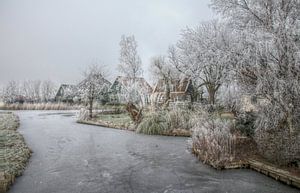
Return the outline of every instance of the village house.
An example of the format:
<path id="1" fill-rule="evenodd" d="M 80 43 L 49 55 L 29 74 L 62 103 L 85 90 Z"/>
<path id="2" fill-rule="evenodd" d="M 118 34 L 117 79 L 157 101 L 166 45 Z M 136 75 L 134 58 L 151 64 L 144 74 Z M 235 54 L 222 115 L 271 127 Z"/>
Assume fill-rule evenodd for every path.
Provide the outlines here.
<path id="1" fill-rule="evenodd" d="M 55 102 L 62 102 L 69 103 L 73 103 L 77 100 L 80 100 L 80 97 L 77 86 L 75 85 L 66 84 L 62 84 L 59 88 L 55 97 Z"/>
<path id="2" fill-rule="evenodd" d="M 191 99 L 193 92 L 192 82 L 191 79 L 185 78 L 182 79 L 172 80 L 170 86 L 170 101 L 168 102 L 184 102 L 191 101 Z M 162 79 L 158 81 L 153 90 L 153 92 L 151 96 L 151 101 L 155 103 L 160 104 L 164 102 L 165 100 L 166 86 L 163 80 Z"/>
<path id="3" fill-rule="evenodd" d="M 150 97 L 152 92 L 152 88 L 144 78 L 140 77 L 135 78 L 135 79 L 128 77 L 118 76 L 115 80 L 110 88 L 109 93 L 110 103 L 115 104 L 123 104 L 129 102 L 129 100 L 135 100 L 130 102 L 137 102 L 141 101 L 145 104 L 151 103 L 150 102 Z"/>

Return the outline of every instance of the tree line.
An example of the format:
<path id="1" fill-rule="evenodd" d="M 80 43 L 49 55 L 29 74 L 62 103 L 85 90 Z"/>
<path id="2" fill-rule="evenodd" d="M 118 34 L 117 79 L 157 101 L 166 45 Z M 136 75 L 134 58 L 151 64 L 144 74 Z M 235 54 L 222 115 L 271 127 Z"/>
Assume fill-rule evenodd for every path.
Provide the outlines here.
<path id="1" fill-rule="evenodd" d="M 57 90 L 57 86 L 52 81 L 48 80 L 43 81 L 39 80 L 26 80 L 22 82 L 14 81 L 9 81 L 2 91 L 1 97 L 4 103 L 32 103 L 49 102 L 53 102 Z"/>

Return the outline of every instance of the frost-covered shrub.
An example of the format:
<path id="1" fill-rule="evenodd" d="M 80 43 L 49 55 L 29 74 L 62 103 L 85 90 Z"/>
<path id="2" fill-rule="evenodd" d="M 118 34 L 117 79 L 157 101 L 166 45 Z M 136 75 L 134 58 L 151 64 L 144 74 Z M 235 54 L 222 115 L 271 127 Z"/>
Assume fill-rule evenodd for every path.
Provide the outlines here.
<path id="1" fill-rule="evenodd" d="M 166 113 L 167 115 L 167 121 L 170 128 L 171 129 L 179 129 L 190 130 L 192 126 L 191 120 L 192 112 L 188 110 L 175 109 L 175 110 L 170 111 Z"/>
<path id="2" fill-rule="evenodd" d="M 278 110 L 280 107 L 268 105 L 261 109 L 255 124 L 256 129 L 255 132 L 255 140 L 258 146 L 258 148 L 261 154 L 268 159 L 279 164 L 286 165 L 294 161 L 300 160 L 300 134 L 297 130 L 297 128 L 293 129 L 293 127 L 298 127 L 299 117 L 295 117 L 296 113 L 290 117 L 287 117 L 286 114 Z"/>
<path id="3" fill-rule="evenodd" d="M 184 110 L 176 109 L 177 110 L 165 111 L 156 111 L 152 112 L 147 116 L 143 119 L 143 120 L 139 125 L 137 129 L 137 132 L 148 134 L 170 134 L 169 132 L 176 130 L 190 130 L 192 127 L 193 123 L 192 118 L 194 114 L 188 110 Z"/>
<path id="4" fill-rule="evenodd" d="M 80 109 L 78 116 L 78 120 L 80 121 L 84 121 L 89 119 L 89 111 L 87 109 L 81 108 L 83 109 Z"/>
<path id="5" fill-rule="evenodd" d="M 255 128 L 254 123 L 255 125 L 256 116 L 254 112 L 245 112 L 238 114 L 238 116 L 236 118 L 235 131 L 239 132 L 240 133 L 245 136 L 249 137 L 253 137 L 254 136 Z"/>
<path id="6" fill-rule="evenodd" d="M 169 128 L 165 114 L 164 114 L 160 112 L 154 112 L 150 114 L 145 118 L 142 121 L 138 126 L 137 131 L 139 133 L 141 133 L 153 135 L 158 135 L 163 134 L 167 132 Z"/>
<path id="7" fill-rule="evenodd" d="M 192 143 L 193 151 L 205 162 L 207 162 L 215 167 L 222 168 L 228 162 L 233 161 L 235 154 L 235 143 L 236 139 L 234 135 L 232 135 L 230 131 L 233 124 L 230 121 L 217 118 L 211 116 L 207 114 L 203 114 L 196 123 L 193 128 Z"/>

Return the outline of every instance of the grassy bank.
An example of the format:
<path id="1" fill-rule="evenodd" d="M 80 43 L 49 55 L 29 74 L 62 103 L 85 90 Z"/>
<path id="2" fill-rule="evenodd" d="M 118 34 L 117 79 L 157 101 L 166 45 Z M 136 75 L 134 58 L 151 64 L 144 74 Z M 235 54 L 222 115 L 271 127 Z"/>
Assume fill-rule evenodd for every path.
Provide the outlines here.
<path id="1" fill-rule="evenodd" d="M 100 113 L 94 115 L 94 119 L 90 119 L 87 117 L 83 118 L 79 118 L 78 123 L 95 125 L 113 128 L 120 129 L 124 129 L 134 131 L 145 134 L 154 135 L 180 136 L 191 137 L 191 132 L 189 129 L 190 125 L 189 120 L 190 115 L 186 112 L 180 111 L 173 111 L 169 112 L 165 111 L 161 112 L 155 112 L 145 111 L 143 114 L 143 120 L 139 125 L 135 125 L 132 121 L 128 113 L 123 111 L 116 111 L 110 110 L 112 111 L 104 111 Z"/>
<path id="2" fill-rule="evenodd" d="M 23 138 L 21 134 L 16 131 L 19 125 L 19 120 L 17 116 L 11 113 L 0 113 L 0 192 L 5 192 L 14 181 L 16 177 L 21 175 L 24 169 L 31 154 L 30 150 L 25 143 Z"/>

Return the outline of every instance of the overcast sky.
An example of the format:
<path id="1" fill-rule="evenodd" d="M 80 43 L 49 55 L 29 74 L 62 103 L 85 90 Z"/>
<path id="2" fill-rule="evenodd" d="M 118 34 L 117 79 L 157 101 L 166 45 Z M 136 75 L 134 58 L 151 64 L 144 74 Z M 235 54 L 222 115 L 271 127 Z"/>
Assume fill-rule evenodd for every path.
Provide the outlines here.
<path id="1" fill-rule="evenodd" d="M 50 79 L 58 83 L 77 83 L 81 77 L 81 71 L 87 67 L 92 61 L 96 59 L 107 65 L 111 66 L 112 76 L 119 74 L 116 69 L 119 57 L 119 42 L 122 34 L 128 35 L 134 34 L 138 43 L 138 52 L 142 59 L 146 77 L 150 58 L 158 54 L 164 54 L 170 44 L 174 43 L 179 39 L 181 30 L 187 26 L 194 26 L 202 21 L 211 19 L 214 15 L 208 6 L 210 0 L 93 0 L 0 0 L 0 85 L 12 79 L 17 80 L 32 79 Z"/>

